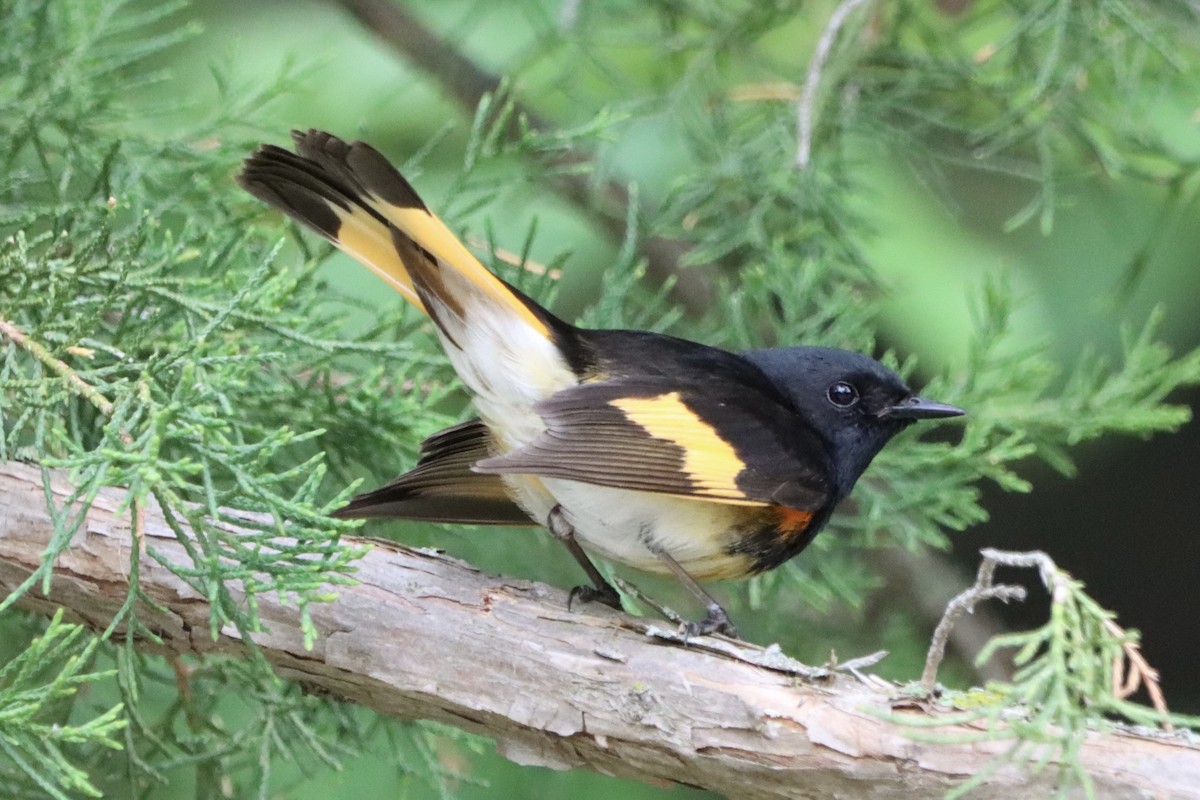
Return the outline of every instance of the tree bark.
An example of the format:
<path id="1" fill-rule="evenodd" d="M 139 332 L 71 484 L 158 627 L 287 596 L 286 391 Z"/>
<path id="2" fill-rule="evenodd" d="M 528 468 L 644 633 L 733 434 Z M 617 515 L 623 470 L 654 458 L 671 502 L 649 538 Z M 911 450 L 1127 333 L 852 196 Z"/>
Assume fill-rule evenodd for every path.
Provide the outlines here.
<path id="1" fill-rule="evenodd" d="M 296 609 L 270 594 L 256 598 L 265 630 L 253 638 L 280 674 L 310 688 L 394 716 L 437 720 L 495 739 L 501 753 L 514 762 L 560 768 L 581 767 L 647 782 L 695 785 L 737 798 L 936 797 L 983 768 L 1007 743 L 933 743 L 912 741 L 902 727 L 879 716 L 891 710 L 886 686 L 840 676 L 816 683 L 709 650 L 702 641 L 685 647 L 646 635 L 645 622 L 590 605 L 568 612 L 565 592 L 544 585 L 488 575 L 444 555 L 376 540 L 358 564 L 357 585 L 338 588 L 338 600 L 310 608 L 320 638 L 306 651 Z M 95 628 L 106 627 L 126 598 L 132 541 L 128 517 L 115 513 L 122 493 L 114 489 L 100 493 L 70 547 L 55 561 L 49 594 L 28 591 L 19 603 L 44 614 L 62 606 L 70 616 Z M 1200 747 L 1180 739 L 1098 732 L 1089 737 L 1080 754 L 1102 797 L 1200 797 Z M 141 559 L 140 586 L 163 610 L 142 606 L 137 612 L 172 651 L 188 654 L 243 654 L 246 647 L 232 628 L 210 637 L 206 599 L 157 560 L 188 566 L 187 556 L 151 502 L 144 509 L 145 546 L 158 557 Z M 38 567 L 53 530 L 38 469 L 27 465 L 0 462 L 0 590 L 7 594 Z M 1054 792 L 1053 767 L 1033 776 L 1007 765 L 970 796 L 979 798 L 1042 797 Z M 64 475 L 56 474 L 52 492 L 60 505 L 71 491 Z M 978 733 L 977 729 L 949 727 L 944 735 Z"/>

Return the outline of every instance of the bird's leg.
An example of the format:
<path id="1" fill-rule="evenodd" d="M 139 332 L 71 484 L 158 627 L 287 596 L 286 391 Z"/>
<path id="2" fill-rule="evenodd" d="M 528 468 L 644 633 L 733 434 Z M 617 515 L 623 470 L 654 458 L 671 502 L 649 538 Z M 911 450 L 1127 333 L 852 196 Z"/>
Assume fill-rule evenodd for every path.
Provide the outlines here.
<path id="1" fill-rule="evenodd" d="M 613 582 L 624 594 L 642 603 L 670 622 L 682 627 L 686 622 L 677 612 L 643 592 L 636 586 L 616 576 Z"/>
<path id="2" fill-rule="evenodd" d="M 687 622 L 682 625 L 682 632 L 685 638 L 715 633 L 720 633 L 735 639 L 739 638 L 737 630 L 722 607 L 672 556 L 654 542 L 647 542 L 647 546 L 668 568 L 676 577 L 706 608 L 706 617 L 698 622 Z"/>
<path id="3" fill-rule="evenodd" d="M 603 576 L 589 558 L 577 541 L 574 530 L 560 505 L 555 505 L 548 514 L 547 527 L 553 536 L 564 544 L 592 581 L 592 586 L 582 585 L 572 588 L 568 598 L 568 611 L 576 598 L 586 602 L 597 601 L 618 610 L 623 610 L 619 593 Z"/>

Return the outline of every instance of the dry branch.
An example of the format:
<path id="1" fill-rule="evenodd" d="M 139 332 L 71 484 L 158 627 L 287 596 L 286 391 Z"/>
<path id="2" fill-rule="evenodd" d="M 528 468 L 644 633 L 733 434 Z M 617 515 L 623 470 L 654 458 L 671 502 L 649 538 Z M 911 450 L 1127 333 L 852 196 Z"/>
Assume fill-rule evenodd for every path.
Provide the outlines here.
<path id="1" fill-rule="evenodd" d="M 911 741 L 898 726 L 878 717 L 891 707 L 879 689 L 841 677 L 821 686 L 696 647 L 669 644 L 647 637 L 641 622 L 598 607 L 567 612 L 564 592 L 548 586 L 487 575 L 444 555 L 378 542 L 359 563 L 358 585 L 339 588 L 340 599 L 311 609 L 320 637 L 312 651 L 305 650 L 296 610 L 270 595 L 258 599 L 265 630 L 254 639 L 281 674 L 310 688 L 398 717 L 435 719 L 495 739 L 502 754 L 517 762 L 561 768 L 581 767 L 649 782 L 683 782 L 740 798 L 863 796 L 938 797 L 959 780 L 980 770 L 1005 743 L 946 744 Z M 94 628 L 105 628 L 126 597 L 131 541 L 129 519 L 114 513 L 122 496 L 118 489 L 101 492 L 71 546 L 55 562 L 50 594 L 27 593 L 24 607 L 46 613 L 60 607 Z M 1193 797 L 1200 784 L 1200 749 L 1181 741 L 1096 733 L 1083 747 L 1082 758 L 1103 797 Z M 12 462 L 0 464 L 0 591 L 8 592 L 38 567 L 52 530 L 38 469 Z M 141 589 L 164 610 L 143 607 L 137 613 L 173 653 L 244 654 L 244 646 L 231 628 L 212 640 L 208 633 L 209 609 L 203 597 L 152 557 L 142 561 Z M 972 797 L 1049 796 L 1052 769 L 1033 779 L 1008 766 L 983 785 Z M 144 507 L 146 550 L 169 563 L 188 563 L 153 502 Z M 53 495 L 63 504 L 72 487 L 56 474 Z"/>

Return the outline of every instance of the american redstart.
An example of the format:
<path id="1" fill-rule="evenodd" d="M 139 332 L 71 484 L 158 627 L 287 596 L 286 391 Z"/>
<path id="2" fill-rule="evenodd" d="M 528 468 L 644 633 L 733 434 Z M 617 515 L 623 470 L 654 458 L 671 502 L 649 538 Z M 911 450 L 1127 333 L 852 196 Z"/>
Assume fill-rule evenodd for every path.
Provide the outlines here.
<path id="1" fill-rule="evenodd" d="M 428 437 L 415 468 L 378 489 L 356 496 L 334 515 L 345 518 L 389 517 L 476 524 L 543 524 L 565 544 L 593 582 L 571 595 L 621 608 L 619 595 L 590 561 L 587 552 L 652 573 L 673 574 L 707 607 L 705 619 L 684 626 L 688 636 L 718 631 L 737 636 L 725 612 L 696 581 L 749 576 L 776 567 L 804 550 L 883 445 L 915 420 L 962 415 L 962 409 L 918 398 L 897 374 L 863 354 L 822 347 L 771 348 L 738 354 L 655 332 L 581 329 L 560 319 L 483 266 L 432 212 L 388 160 L 371 146 L 313 130 L 292 133 L 297 153 L 264 144 L 247 160 L 237 181 L 251 194 L 308 226 L 380 276 L 431 320 L 454 368 L 473 395 L 478 417 Z"/>

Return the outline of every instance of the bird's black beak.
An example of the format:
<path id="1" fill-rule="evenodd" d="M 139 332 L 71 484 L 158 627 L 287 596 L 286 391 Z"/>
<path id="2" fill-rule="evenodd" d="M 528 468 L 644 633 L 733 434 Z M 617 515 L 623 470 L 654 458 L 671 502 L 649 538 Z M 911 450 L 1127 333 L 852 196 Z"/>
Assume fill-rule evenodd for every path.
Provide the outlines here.
<path id="1" fill-rule="evenodd" d="M 950 405 L 927 400 L 917 396 L 912 396 L 892 406 L 886 411 L 885 416 L 899 419 L 914 420 L 931 419 L 960 416 L 966 413 L 963 409 Z"/>

